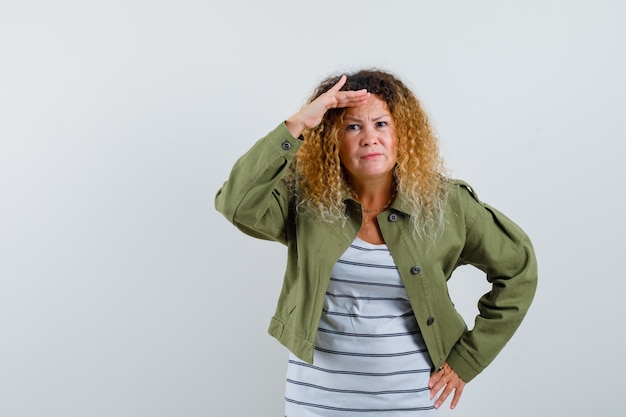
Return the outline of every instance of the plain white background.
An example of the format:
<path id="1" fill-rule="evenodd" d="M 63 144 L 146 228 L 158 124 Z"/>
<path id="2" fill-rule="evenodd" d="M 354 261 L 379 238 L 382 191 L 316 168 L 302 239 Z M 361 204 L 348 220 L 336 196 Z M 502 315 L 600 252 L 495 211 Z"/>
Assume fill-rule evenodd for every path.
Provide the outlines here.
<path id="1" fill-rule="evenodd" d="M 285 256 L 282 246 L 244 237 L 213 209 L 213 198 L 239 154 L 300 107 L 322 77 L 364 67 L 379 67 L 396 73 L 411 86 L 423 103 L 436 127 L 451 175 L 470 181 L 481 197 L 517 221 L 533 238 L 540 263 L 540 283 L 534 305 L 519 331 L 495 362 L 468 386 L 458 409 L 444 416 L 618 416 L 624 381 L 624 301 L 625 171 L 625 7 L 621 1 L 440 1 L 428 0 L 264 1 L 0 1 L 0 417 L 282 416 L 286 351 L 265 333 L 280 286 Z M 461 269 L 451 284 L 453 297 L 468 320 L 475 312 L 475 299 L 487 289 L 477 273 Z"/>

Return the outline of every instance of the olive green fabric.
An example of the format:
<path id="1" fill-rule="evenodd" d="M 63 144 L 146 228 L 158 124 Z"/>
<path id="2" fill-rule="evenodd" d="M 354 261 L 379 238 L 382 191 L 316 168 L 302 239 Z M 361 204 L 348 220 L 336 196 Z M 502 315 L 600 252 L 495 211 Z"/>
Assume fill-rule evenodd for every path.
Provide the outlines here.
<path id="1" fill-rule="evenodd" d="M 500 212 L 480 201 L 470 186 L 461 181 L 449 180 L 449 191 L 443 234 L 435 243 L 419 240 L 411 231 L 409 214 L 401 194 L 397 195 L 389 210 L 377 216 L 386 243 L 397 265 L 431 358 L 436 368 L 446 360 L 464 381 L 469 382 L 489 364 L 513 335 L 526 313 L 534 295 L 537 283 L 537 263 L 530 240 L 520 228 Z M 228 180 L 216 195 L 215 206 L 225 217 L 242 231 L 254 237 L 280 242 L 287 246 L 288 258 L 284 279 L 275 314 L 269 326 L 269 333 L 304 361 L 313 362 L 314 343 L 332 267 L 357 236 L 361 222 L 361 208 L 357 202 L 346 196 L 348 221 L 342 225 L 323 223 L 295 210 L 292 196 L 282 179 L 302 142 L 292 136 L 283 123 L 258 142 L 236 162 Z M 471 264 L 485 272 L 486 278 L 492 285 L 491 291 L 481 297 L 478 304 L 479 312 L 471 332 L 454 307 L 448 292 L 447 283 L 456 267 L 463 264 Z"/>

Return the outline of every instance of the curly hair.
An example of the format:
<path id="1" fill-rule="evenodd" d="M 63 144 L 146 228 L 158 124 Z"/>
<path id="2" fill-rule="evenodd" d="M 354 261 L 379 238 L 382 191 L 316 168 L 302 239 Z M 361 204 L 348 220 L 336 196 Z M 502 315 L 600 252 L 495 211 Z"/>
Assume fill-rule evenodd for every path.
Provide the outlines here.
<path id="1" fill-rule="evenodd" d="M 419 236 L 435 239 L 441 227 L 447 194 L 446 190 L 443 161 L 439 153 L 438 141 L 418 100 L 408 87 L 391 73 L 373 69 L 347 74 L 347 81 L 341 90 L 358 90 L 365 89 L 385 102 L 394 120 L 398 154 L 394 175 L 396 190 L 410 206 L 414 232 Z M 339 156 L 339 130 L 343 122 L 345 109 L 329 109 L 318 126 L 303 133 L 305 140 L 298 152 L 293 166 L 298 209 L 307 211 L 322 221 L 341 223 L 346 220 L 345 196 L 348 190 L 347 176 Z M 313 101 L 339 81 L 340 76 L 332 76 L 321 82 L 307 102 Z"/>

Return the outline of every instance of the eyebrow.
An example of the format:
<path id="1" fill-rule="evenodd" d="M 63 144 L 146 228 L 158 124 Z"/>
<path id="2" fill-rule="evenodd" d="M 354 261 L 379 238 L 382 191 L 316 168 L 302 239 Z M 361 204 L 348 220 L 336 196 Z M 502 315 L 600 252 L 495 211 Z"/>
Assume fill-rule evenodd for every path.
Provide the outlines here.
<path id="1" fill-rule="evenodd" d="M 344 118 L 344 122 L 346 120 L 353 121 L 362 122 L 362 119 L 352 116 L 345 116 Z M 391 117 L 391 115 L 387 113 L 373 118 L 371 120 L 375 122 L 386 117 Z"/>

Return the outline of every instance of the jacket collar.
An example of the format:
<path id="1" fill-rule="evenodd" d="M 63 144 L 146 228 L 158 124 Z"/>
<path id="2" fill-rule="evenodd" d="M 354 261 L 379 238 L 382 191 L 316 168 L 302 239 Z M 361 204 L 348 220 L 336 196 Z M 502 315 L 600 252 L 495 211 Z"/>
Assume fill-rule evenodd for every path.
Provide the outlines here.
<path id="1" fill-rule="evenodd" d="M 401 192 L 397 192 L 396 196 L 393 202 L 389 208 L 390 209 L 400 213 L 408 217 L 412 216 L 411 215 L 411 209 L 407 202 L 405 196 Z M 344 194 L 344 199 L 343 199 L 346 204 L 355 204 L 356 206 L 360 206 L 360 203 L 354 199 L 350 193 L 346 190 Z"/>

